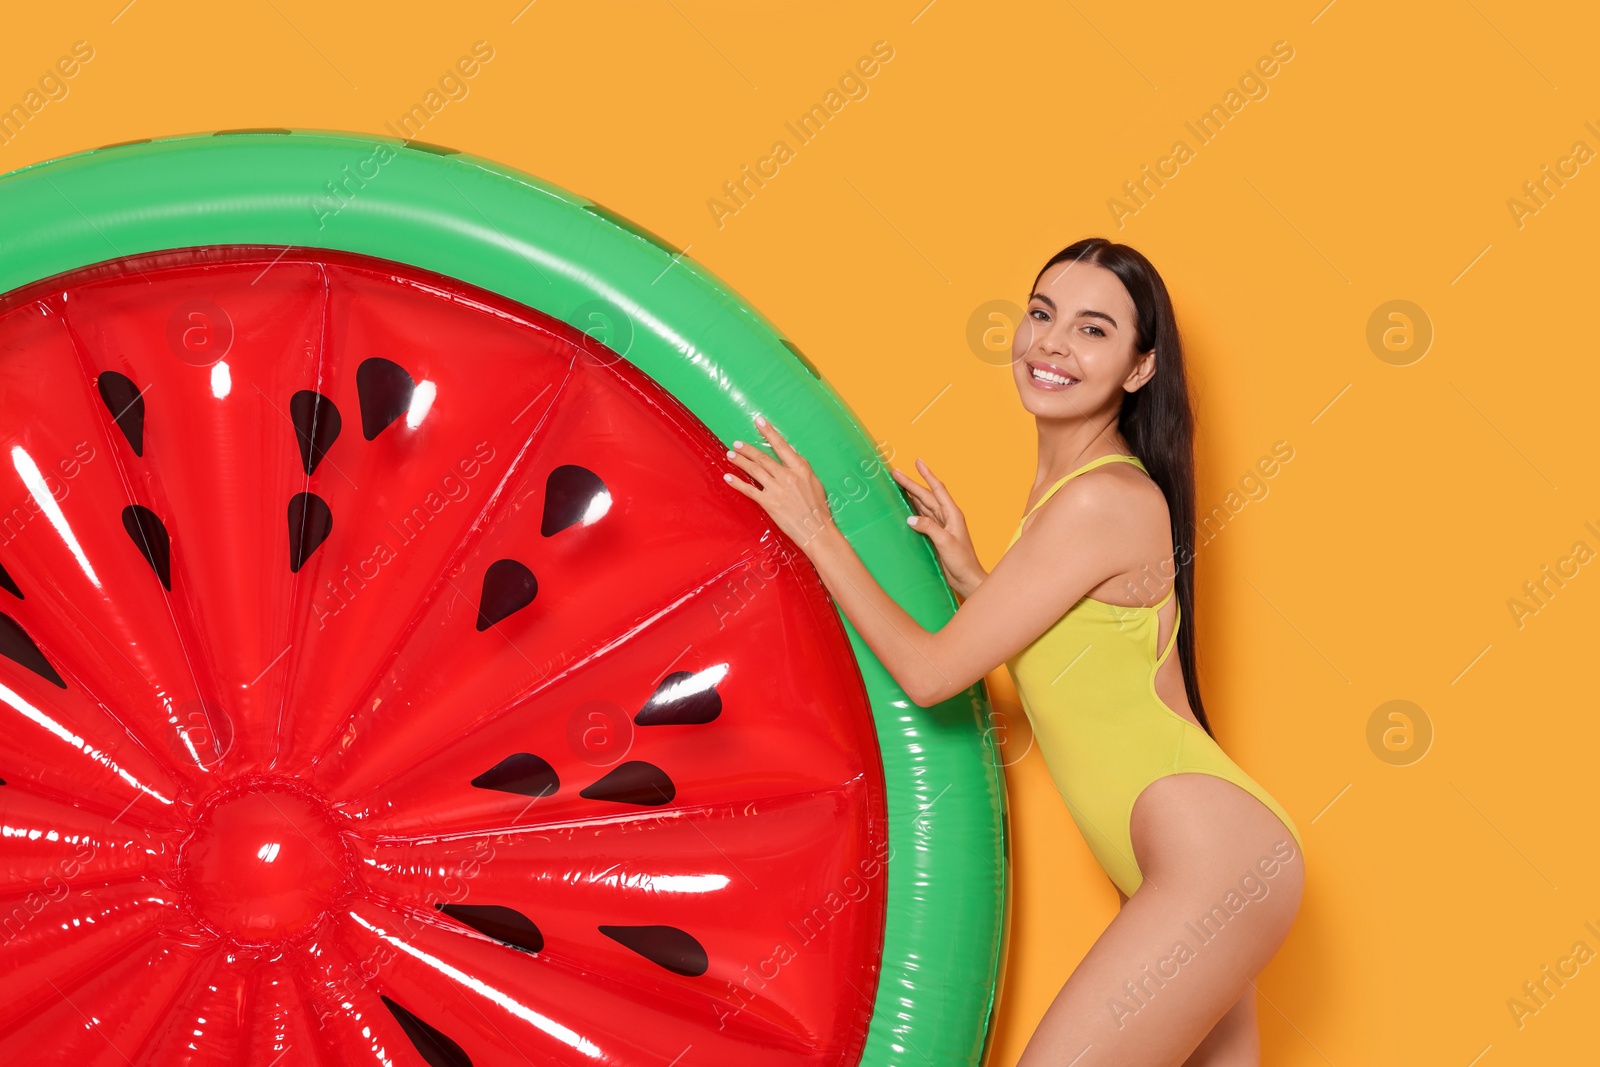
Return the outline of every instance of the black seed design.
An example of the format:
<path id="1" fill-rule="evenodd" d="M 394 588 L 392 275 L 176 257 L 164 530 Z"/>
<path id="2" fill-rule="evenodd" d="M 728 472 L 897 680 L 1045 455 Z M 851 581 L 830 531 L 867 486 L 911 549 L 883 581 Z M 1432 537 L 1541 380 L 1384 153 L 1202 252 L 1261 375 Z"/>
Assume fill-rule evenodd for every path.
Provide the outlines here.
<path id="1" fill-rule="evenodd" d="M 580 791 L 580 796 L 588 799 L 605 800 L 641 805 L 661 805 L 669 802 L 675 797 L 675 788 L 669 776 L 661 768 L 644 761 L 631 760 L 621 764 L 597 781 Z"/>
<path id="2" fill-rule="evenodd" d="M 810 359 L 792 342 L 784 338 L 779 341 L 788 351 L 798 359 L 809 373 L 815 378 L 820 379 L 821 375 Z"/>
<path id="3" fill-rule="evenodd" d="M 19 599 L 24 599 L 24 595 L 10 575 L 1 565 L 0 568 L 0 588 L 3 588 L 15 596 Z"/>
<path id="4" fill-rule="evenodd" d="M 369 442 L 399 417 L 409 410 L 415 385 L 414 379 L 404 368 L 390 360 L 379 357 L 373 357 L 362 361 L 357 370 L 356 378 L 364 436 Z"/>
<path id="5" fill-rule="evenodd" d="M 559 777 L 551 765 L 540 757 L 529 753 L 517 753 L 507 757 L 490 769 L 470 781 L 474 787 L 511 793 L 538 798 L 555 793 L 559 787 Z"/>
<path id="6" fill-rule="evenodd" d="M 288 517 L 291 572 L 298 572 L 306 560 L 330 535 L 334 518 L 327 503 L 314 493 L 303 492 L 293 495 L 288 506 Z"/>
<path id="7" fill-rule="evenodd" d="M 129 377 L 114 371 L 104 371 L 97 378 L 97 388 L 103 402 L 128 441 L 135 454 L 142 457 L 145 410 L 143 396 Z"/>
<path id="8" fill-rule="evenodd" d="M 610 494 L 603 481 L 593 472 L 581 466 L 568 464 L 554 468 L 547 479 L 545 506 L 541 526 L 542 536 L 549 537 L 581 521 L 590 510 L 596 497 Z"/>
<path id="9" fill-rule="evenodd" d="M 437 909 L 446 915 L 510 947 L 531 953 L 537 953 L 544 948 L 544 940 L 537 926 L 522 913 L 507 907 L 491 905 L 467 905 L 442 903 L 436 904 Z"/>
<path id="10" fill-rule="evenodd" d="M 622 229 L 643 239 L 662 250 L 675 259 L 684 254 L 676 246 L 627 218 L 596 203 L 590 203 L 583 208 L 590 213 L 608 221 Z"/>
<path id="11" fill-rule="evenodd" d="M 295 426 L 302 465 L 307 475 L 311 474 L 338 436 L 342 427 L 342 420 L 337 408 L 329 398 L 312 390 L 300 390 L 293 395 L 290 402 L 290 415 Z"/>
<path id="12" fill-rule="evenodd" d="M 537 593 L 538 584 L 534 575 L 524 564 L 512 559 L 500 559 L 489 565 L 484 576 L 476 627 L 481 632 L 510 615 L 532 603 Z"/>
<path id="13" fill-rule="evenodd" d="M 380 994 L 380 999 L 399 1024 L 422 1058 L 431 1067 L 472 1067 L 472 1061 L 465 1051 L 446 1035 L 407 1010 L 386 996 Z"/>
<path id="14" fill-rule="evenodd" d="M 43 677 L 64 690 L 67 685 L 20 625 L 8 615 L 0 613 L 0 654 L 12 660 Z"/>
<path id="15" fill-rule="evenodd" d="M 635 724 L 643 726 L 704 724 L 716 720 L 722 709 L 722 702 L 714 687 L 698 688 L 688 692 L 683 684 L 696 677 L 695 672 L 679 671 L 670 674 L 662 681 L 650 699 L 634 718 Z"/>
<path id="16" fill-rule="evenodd" d="M 402 146 L 406 148 L 440 156 L 449 156 L 461 154 L 461 150 L 426 142 L 415 140 L 407 140 L 402 142 Z"/>
<path id="17" fill-rule="evenodd" d="M 695 978 L 707 972 L 709 962 L 706 950 L 696 939 L 683 930 L 667 925 L 653 925 L 633 926 L 602 925 L 597 928 L 603 934 L 662 967 L 679 975 Z"/>
<path id="18" fill-rule="evenodd" d="M 132 504 L 125 507 L 122 512 L 122 522 L 125 530 L 155 571 L 164 588 L 170 592 L 171 588 L 170 563 L 170 539 L 164 523 L 152 510 L 142 505 Z"/>

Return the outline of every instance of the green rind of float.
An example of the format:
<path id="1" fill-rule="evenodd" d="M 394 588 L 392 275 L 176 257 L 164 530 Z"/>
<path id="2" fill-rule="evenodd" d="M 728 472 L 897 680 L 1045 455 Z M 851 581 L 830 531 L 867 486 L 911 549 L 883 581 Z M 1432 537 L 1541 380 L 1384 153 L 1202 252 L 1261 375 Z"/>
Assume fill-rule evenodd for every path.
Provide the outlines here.
<path id="1" fill-rule="evenodd" d="M 333 249 L 380 257 L 453 277 L 523 303 L 586 331 L 595 307 L 629 316 L 634 339 L 622 354 L 672 393 L 722 440 L 760 440 L 752 416 L 767 412 L 834 496 L 834 519 L 876 579 L 921 625 L 937 630 L 956 608 L 928 542 L 905 524 L 909 507 L 856 416 L 792 343 L 719 279 L 662 239 L 598 204 L 516 170 L 434 145 L 319 131 L 245 130 L 125 143 L 26 167 L 0 178 L 0 292 L 105 260 L 157 250 L 233 244 Z M 991 740 L 988 694 L 981 683 L 932 709 L 916 707 L 841 613 L 870 701 L 882 752 L 890 850 L 882 970 L 861 1063 L 872 1067 L 977 1064 L 988 1044 L 1001 954 L 1008 874 L 1004 782 Z"/>

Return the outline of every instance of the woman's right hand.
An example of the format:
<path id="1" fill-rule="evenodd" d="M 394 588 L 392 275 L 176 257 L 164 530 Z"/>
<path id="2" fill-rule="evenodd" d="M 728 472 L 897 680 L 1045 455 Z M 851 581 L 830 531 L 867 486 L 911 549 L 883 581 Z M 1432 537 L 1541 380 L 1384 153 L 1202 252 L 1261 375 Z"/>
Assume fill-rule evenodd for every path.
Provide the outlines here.
<path id="1" fill-rule="evenodd" d="M 906 491 L 918 513 L 910 523 L 913 529 L 924 534 L 932 542 L 950 586 L 963 599 L 967 598 L 988 575 L 979 562 L 961 510 L 955 503 L 944 485 L 919 457 L 916 464 L 929 485 L 924 486 L 896 468 L 891 468 L 894 478 Z"/>

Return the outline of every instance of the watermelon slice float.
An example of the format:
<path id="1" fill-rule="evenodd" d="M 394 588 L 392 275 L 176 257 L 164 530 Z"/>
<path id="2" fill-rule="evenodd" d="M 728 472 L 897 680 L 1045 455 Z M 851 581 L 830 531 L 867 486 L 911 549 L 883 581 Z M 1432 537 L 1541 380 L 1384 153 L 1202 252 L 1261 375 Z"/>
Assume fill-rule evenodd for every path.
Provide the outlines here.
<path id="1" fill-rule="evenodd" d="M 325 134 L 251 131 L 115 146 L 0 177 L 0 1062 L 103 1064 L 976 1064 L 984 1051 L 1004 935 L 1004 798 L 981 687 L 934 710 L 910 703 L 841 615 L 802 553 L 723 480 L 725 444 L 768 412 L 837 495 L 836 519 L 891 594 L 931 626 L 954 608 L 926 545 L 900 521 L 908 508 L 845 405 L 770 324 L 679 251 L 592 203 L 519 173 L 431 146 Z"/>

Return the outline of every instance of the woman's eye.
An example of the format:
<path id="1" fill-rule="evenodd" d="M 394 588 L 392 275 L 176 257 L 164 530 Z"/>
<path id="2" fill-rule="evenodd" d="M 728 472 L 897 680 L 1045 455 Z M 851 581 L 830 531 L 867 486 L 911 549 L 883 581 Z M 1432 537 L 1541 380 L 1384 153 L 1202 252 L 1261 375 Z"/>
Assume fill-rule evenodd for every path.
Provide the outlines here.
<path id="1" fill-rule="evenodd" d="M 1093 325 L 1089 325 L 1084 328 L 1086 329 L 1095 331 L 1095 336 L 1105 336 L 1104 331 L 1098 327 Z"/>
<path id="2" fill-rule="evenodd" d="M 1040 321 L 1047 319 L 1047 313 L 1040 309 L 1035 308 L 1028 313 Z"/>

